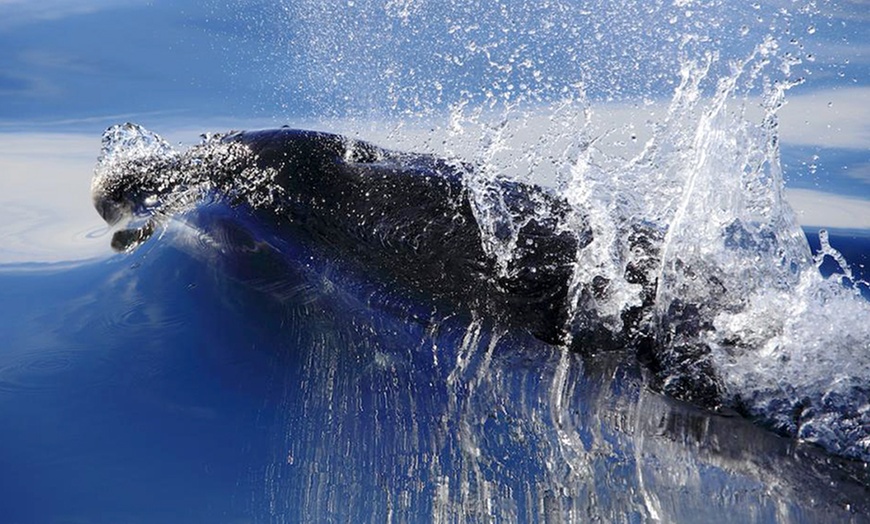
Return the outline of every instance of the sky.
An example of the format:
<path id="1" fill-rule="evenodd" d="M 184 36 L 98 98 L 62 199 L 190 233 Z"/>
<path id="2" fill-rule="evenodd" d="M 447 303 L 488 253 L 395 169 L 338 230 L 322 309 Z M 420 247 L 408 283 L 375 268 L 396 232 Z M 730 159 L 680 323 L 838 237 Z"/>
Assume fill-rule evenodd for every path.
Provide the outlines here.
<path id="1" fill-rule="evenodd" d="M 132 120 L 175 140 L 193 141 L 199 132 L 287 124 L 314 126 L 327 121 L 361 122 L 410 118 L 443 122 L 449 106 L 460 100 L 481 106 L 546 104 L 581 89 L 601 115 L 624 115 L 620 108 L 651 110 L 665 106 L 679 79 L 679 59 L 716 54 L 703 93 L 710 94 L 733 60 L 746 56 L 768 33 L 776 36 L 779 54 L 795 57 L 789 77 L 805 81 L 790 90 L 780 116 L 783 165 L 793 203 L 805 225 L 870 229 L 870 1 L 821 2 L 774 0 L 757 9 L 717 0 L 586 1 L 494 2 L 404 0 L 280 1 L 160 0 L 0 0 L 0 261 L 47 260 L 62 256 L 85 256 L 105 247 L 100 221 L 90 206 L 89 185 L 102 131 L 111 124 Z"/>

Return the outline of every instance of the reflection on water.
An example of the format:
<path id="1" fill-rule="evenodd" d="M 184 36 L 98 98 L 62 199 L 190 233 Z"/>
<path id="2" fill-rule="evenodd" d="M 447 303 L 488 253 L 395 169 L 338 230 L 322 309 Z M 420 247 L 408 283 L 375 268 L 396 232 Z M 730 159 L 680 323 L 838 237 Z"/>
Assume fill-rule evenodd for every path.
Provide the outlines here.
<path id="1" fill-rule="evenodd" d="M 12 522 L 154 522 L 437 521 L 776 522 L 858 522 L 870 513 L 870 474 L 866 465 L 833 458 L 815 448 L 778 437 L 736 416 L 712 415 L 650 391 L 633 356 L 619 353 L 584 359 L 481 319 L 455 317 L 409 320 L 384 297 L 358 295 L 359 287 L 325 267 L 301 280 L 299 267 L 239 244 L 237 249 L 209 251 L 177 227 L 133 253 L 65 269 L 0 272 L 5 343 L 0 356 L 0 415 L 6 423 L 0 439 L 2 506 Z M 271 272 L 250 272 L 263 259 L 279 265 Z"/>
<path id="2" fill-rule="evenodd" d="M 637 367 L 621 354 L 585 362 L 526 340 L 505 338 L 495 341 L 474 325 L 464 334 L 457 356 L 441 355 L 442 368 L 428 362 L 382 368 L 367 359 L 344 364 L 338 355 L 323 363 L 324 345 L 309 347 L 318 357 L 307 362 L 304 374 L 313 393 L 290 385 L 285 405 L 287 460 L 268 472 L 266 489 L 281 515 L 303 508 L 318 520 L 356 520 L 372 515 L 410 520 L 423 513 L 439 521 L 583 521 L 597 518 L 609 522 L 699 522 L 848 520 L 853 512 L 866 513 L 867 473 L 862 467 L 832 461 L 813 449 L 795 449 L 794 444 L 765 432 L 740 419 L 712 416 L 664 398 L 643 387 Z M 424 355 L 451 344 L 435 337 L 421 343 Z M 345 373 L 345 365 L 358 366 L 364 372 Z"/>

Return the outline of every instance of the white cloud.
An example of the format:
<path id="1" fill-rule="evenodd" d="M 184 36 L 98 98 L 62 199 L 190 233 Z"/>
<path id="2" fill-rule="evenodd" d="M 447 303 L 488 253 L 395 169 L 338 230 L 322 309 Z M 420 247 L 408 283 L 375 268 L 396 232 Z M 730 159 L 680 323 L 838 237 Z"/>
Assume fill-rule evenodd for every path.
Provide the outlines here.
<path id="1" fill-rule="evenodd" d="M 41 0 L 37 1 L 31 0 L 0 0 L 0 30 L 27 24 L 66 18 L 70 16 L 86 14 L 134 5 L 147 4 L 146 0 Z"/>
<path id="2" fill-rule="evenodd" d="M 844 175 L 848 177 L 870 185 L 870 161 L 856 165 L 850 166 L 848 167 L 850 168 L 844 171 Z M 868 152 L 868 157 L 870 157 L 870 152 Z"/>
<path id="3" fill-rule="evenodd" d="M 780 125 L 779 129 L 782 142 L 794 145 L 802 145 L 870 150 L 870 87 L 855 87 L 853 88 L 836 88 L 811 92 L 787 97 L 787 102 L 779 114 Z"/>
<path id="4" fill-rule="evenodd" d="M 860 164 L 856 164 L 849 166 L 849 168 L 843 170 L 843 175 L 854 180 L 861 182 L 868 185 L 867 190 L 868 197 L 870 197 L 870 150 L 867 154 L 868 161 Z"/>
<path id="5" fill-rule="evenodd" d="M 790 145 L 870 150 L 870 86 L 858 87 L 839 87 L 803 92 L 799 87 L 786 94 L 786 103 L 779 111 L 779 136 L 782 143 Z M 595 123 L 605 129 L 617 130 L 630 128 L 640 141 L 649 137 L 649 122 L 660 122 L 668 115 L 668 100 L 660 100 L 641 106 L 633 106 L 617 104 L 594 103 L 592 108 L 597 116 Z M 747 118 L 754 122 L 761 122 L 763 117 L 759 101 L 748 100 L 746 104 Z M 618 134 L 620 140 L 625 141 L 625 136 Z M 702 101 L 700 107 L 706 106 Z"/>
<path id="6" fill-rule="evenodd" d="M 12 136 L 25 136 L 20 133 L 11 134 L 16 131 L 29 131 L 39 129 L 58 128 L 62 130 L 74 129 L 95 124 L 102 124 L 105 128 L 118 123 L 131 122 L 138 123 L 144 120 L 159 118 L 163 119 L 181 113 L 181 111 L 164 110 L 160 111 L 114 114 L 53 120 L 0 120 L 0 133 L 8 133 Z"/>
<path id="7" fill-rule="evenodd" d="M 830 15 L 835 20 L 840 19 L 850 21 L 865 22 L 870 20 L 870 1 L 866 0 L 842 0 L 839 2 L 835 2 L 831 5 L 825 6 L 830 8 Z"/>
<path id="8" fill-rule="evenodd" d="M 870 229 L 870 200 L 851 198 L 805 189 L 787 189 L 787 198 L 795 211 L 801 225 L 834 228 L 861 229 Z"/>

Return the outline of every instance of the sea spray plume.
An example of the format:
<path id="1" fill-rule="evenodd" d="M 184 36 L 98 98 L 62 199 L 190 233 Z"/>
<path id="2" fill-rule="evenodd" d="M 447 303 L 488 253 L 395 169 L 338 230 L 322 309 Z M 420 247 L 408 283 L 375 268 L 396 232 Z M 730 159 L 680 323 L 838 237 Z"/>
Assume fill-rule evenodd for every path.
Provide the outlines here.
<path id="1" fill-rule="evenodd" d="M 772 81 L 764 73 L 777 52 L 776 42 L 769 38 L 745 61 L 732 63 L 732 75 L 720 80 L 713 98 L 703 101 L 688 153 L 669 166 L 685 184 L 667 226 L 657 278 L 655 308 L 660 387 L 672 395 L 692 400 L 706 376 L 715 376 L 715 394 L 724 406 L 733 407 L 781 433 L 817 443 L 839 454 L 866 459 L 870 456 L 867 438 L 870 433 L 870 305 L 855 291 L 822 278 L 811 258 L 807 240 L 784 196 L 779 151 L 777 112 L 783 106 L 785 92 L 800 81 Z M 737 89 L 744 79 L 749 86 L 762 82 L 762 115 L 758 125 L 750 121 L 744 111 L 749 96 Z"/>
<path id="2" fill-rule="evenodd" d="M 592 128 L 590 110 L 574 121 L 574 150 L 569 154 L 567 183 L 562 193 L 575 213 L 584 217 L 592 231 L 592 242 L 578 251 L 573 293 L 576 339 L 583 350 L 593 352 L 603 347 L 582 328 L 608 326 L 607 331 L 635 332 L 624 340 L 653 371 L 653 386 L 673 396 L 712 408 L 735 409 L 781 433 L 817 443 L 839 454 L 867 458 L 870 369 L 870 309 L 854 290 L 824 280 L 811 260 L 808 242 L 785 198 L 779 151 L 778 110 L 784 105 L 786 92 L 803 81 L 788 78 L 796 59 L 769 36 L 742 60 L 726 61 L 715 51 L 697 61 L 683 58 L 680 82 L 664 119 L 653 123 L 653 135 L 642 152 L 629 161 L 611 157 Z M 517 130 L 501 125 L 510 119 L 500 115 L 481 142 L 485 159 Z M 454 134 L 471 135 L 476 127 L 487 127 L 473 110 Z M 504 219 L 497 212 L 490 229 Z M 499 203 L 483 191 L 484 202 Z M 582 97 L 575 105 L 592 108 Z M 717 81 L 723 63 L 728 72 Z M 484 176 L 484 190 L 494 177 Z M 631 233 L 641 223 L 643 235 Z M 846 286 L 854 285 L 847 272 Z"/>

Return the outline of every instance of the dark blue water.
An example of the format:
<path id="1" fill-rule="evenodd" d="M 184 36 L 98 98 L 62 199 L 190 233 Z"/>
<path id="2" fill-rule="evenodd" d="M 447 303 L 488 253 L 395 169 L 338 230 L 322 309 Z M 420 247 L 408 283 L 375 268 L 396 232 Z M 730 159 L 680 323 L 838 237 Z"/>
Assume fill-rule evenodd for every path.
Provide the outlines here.
<path id="1" fill-rule="evenodd" d="M 0 521 L 9 523 L 112 522 L 328 522 L 546 520 L 774 522 L 864 521 L 870 514 L 870 472 L 864 464 L 834 457 L 817 448 L 780 437 L 737 416 L 713 415 L 648 390 L 643 372 L 631 355 L 617 352 L 587 359 L 550 347 L 521 332 L 506 331 L 486 319 L 423 317 L 410 305 L 343 271 L 341 262 L 317 259 L 241 210 L 213 204 L 199 208 L 133 252 L 75 264 L 4 266 L 0 272 L 0 421 Z M 853 270 L 867 279 L 870 234 L 832 231 L 831 244 L 853 261 Z"/>
<path id="2" fill-rule="evenodd" d="M 853 277 L 856 282 L 849 280 L 844 283 L 848 286 L 857 286 L 863 297 L 870 301 L 870 289 L 868 285 L 870 274 L 870 232 L 863 230 L 829 230 L 831 247 L 838 251 L 847 261 Z M 827 277 L 834 275 L 842 275 L 845 271 L 832 257 L 828 256 L 822 258 L 819 268 L 822 274 Z M 819 228 L 805 228 L 810 246 L 814 254 L 818 255 L 821 244 L 819 237 Z"/>
<path id="3" fill-rule="evenodd" d="M 70 267 L 4 272 L 2 279 L 4 321 L 0 404 L 4 420 L 0 511 L 4 522 L 67 522 L 75 520 L 107 522 L 184 522 L 229 521 L 249 510 L 241 486 L 251 483 L 251 475 L 267 463 L 270 434 L 262 419 L 273 419 L 276 399 L 269 382 L 285 357 L 276 330 L 258 328 L 261 320 L 266 327 L 274 320 L 222 304 L 226 299 L 200 264 L 167 248 Z"/>

